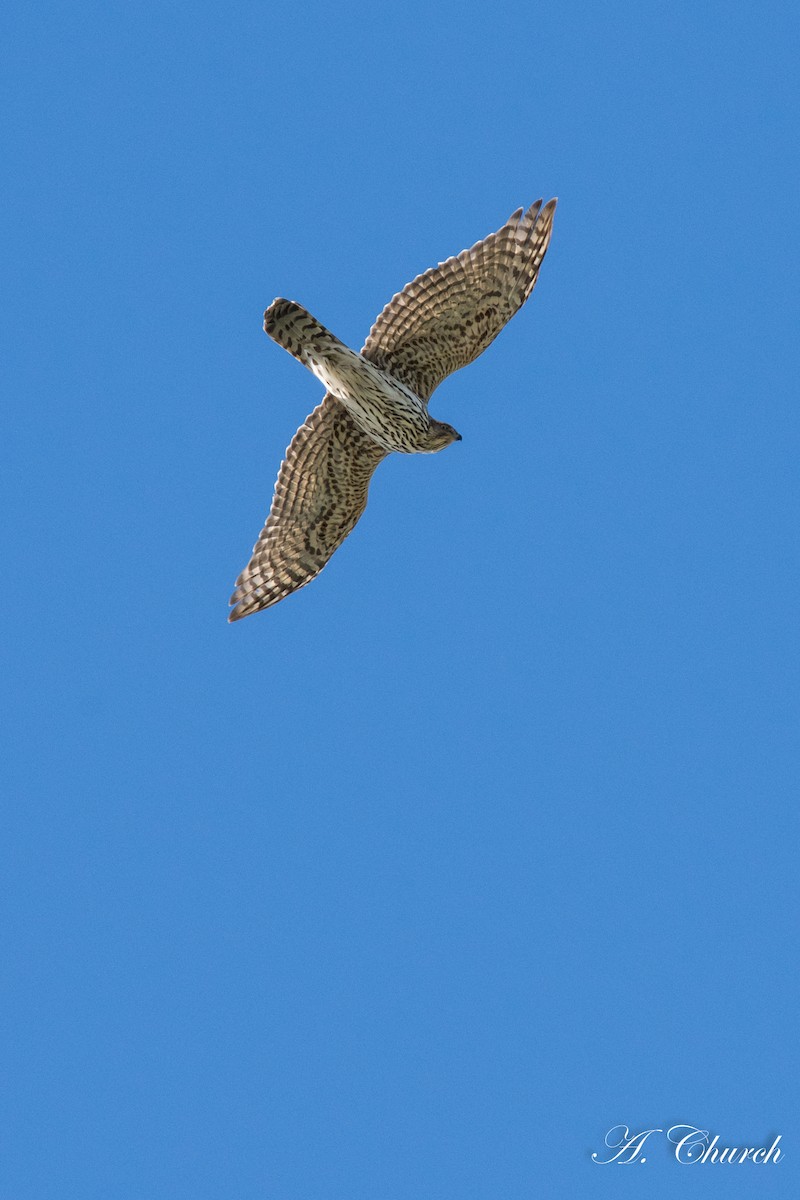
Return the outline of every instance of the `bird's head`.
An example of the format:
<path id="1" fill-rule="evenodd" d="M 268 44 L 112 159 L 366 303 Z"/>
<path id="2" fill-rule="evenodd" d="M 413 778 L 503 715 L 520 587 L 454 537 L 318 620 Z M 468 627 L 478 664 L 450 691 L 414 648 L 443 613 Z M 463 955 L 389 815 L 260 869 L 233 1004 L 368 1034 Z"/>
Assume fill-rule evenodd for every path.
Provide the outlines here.
<path id="1" fill-rule="evenodd" d="M 436 452 L 451 444 L 456 441 L 461 441 L 462 437 L 451 425 L 431 419 L 427 447 L 428 452 Z"/>

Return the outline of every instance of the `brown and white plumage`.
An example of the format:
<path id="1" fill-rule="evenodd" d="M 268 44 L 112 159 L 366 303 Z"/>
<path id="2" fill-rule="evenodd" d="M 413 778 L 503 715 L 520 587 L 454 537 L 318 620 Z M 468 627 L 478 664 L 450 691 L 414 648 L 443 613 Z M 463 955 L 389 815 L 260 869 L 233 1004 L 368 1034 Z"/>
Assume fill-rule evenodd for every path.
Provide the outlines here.
<path id="1" fill-rule="evenodd" d="M 231 622 L 275 603 L 315 578 L 355 525 L 365 509 L 370 478 L 388 452 L 434 452 L 460 437 L 452 427 L 430 417 L 426 408 L 432 392 L 446 376 L 478 358 L 531 293 L 549 243 L 556 200 L 515 212 L 501 229 L 465 251 L 416 277 L 387 304 L 375 323 L 359 356 L 346 347 L 297 303 L 276 299 L 265 314 L 265 331 L 318 376 L 328 389 L 322 402 L 297 431 L 281 467 L 269 516 L 231 599 Z"/>
<path id="2" fill-rule="evenodd" d="M 362 352 L 366 358 L 409 385 L 425 402 L 446 376 L 475 360 L 489 345 L 531 294 L 550 239 L 556 200 L 551 200 L 543 209 L 541 199 L 525 212 L 519 208 L 501 229 L 468 249 L 416 277 L 386 305 L 374 324 Z"/>

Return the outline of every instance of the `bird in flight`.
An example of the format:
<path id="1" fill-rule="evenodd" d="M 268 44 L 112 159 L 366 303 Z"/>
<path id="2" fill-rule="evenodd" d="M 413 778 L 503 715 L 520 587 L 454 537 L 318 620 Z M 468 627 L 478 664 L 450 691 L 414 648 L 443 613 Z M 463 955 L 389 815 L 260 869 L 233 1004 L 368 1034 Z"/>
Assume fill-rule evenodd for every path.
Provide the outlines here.
<path id="1" fill-rule="evenodd" d="M 269 607 L 312 581 L 355 526 L 366 507 L 369 483 L 377 466 L 390 452 L 433 453 L 462 438 L 453 427 L 428 415 L 428 401 L 435 388 L 448 375 L 478 358 L 531 294 L 549 243 L 556 204 L 555 198 L 545 205 L 539 200 L 526 211 L 518 209 L 498 231 L 420 275 L 392 298 L 375 322 L 360 353 L 349 349 L 297 303 L 277 298 L 265 312 L 264 331 L 316 375 L 327 389 L 324 398 L 295 433 L 280 469 L 270 511 L 249 562 L 235 583 L 229 620 L 234 621 Z"/>

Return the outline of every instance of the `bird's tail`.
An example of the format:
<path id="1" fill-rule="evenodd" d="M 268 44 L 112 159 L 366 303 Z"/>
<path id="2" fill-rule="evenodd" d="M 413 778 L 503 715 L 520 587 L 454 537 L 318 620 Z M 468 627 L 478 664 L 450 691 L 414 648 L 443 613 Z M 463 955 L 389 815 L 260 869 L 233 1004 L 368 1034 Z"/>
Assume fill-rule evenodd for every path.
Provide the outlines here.
<path id="1" fill-rule="evenodd" d="M 264 327 L 268 335 L 306 366 L 323 384 L 328 391 L 346 404 L 350 402 L 353 392 L 364 386 L 365 379 L 375 387 L 375 377 L 381 376 L 377 368 L 334 336 L 298 303 L 277 298 L 265 312 Z"/>
<path id="2" fill-rule="evenodd" d="M 319 363 L 342 351 L 351 354 L 348 348 L 299 304 L 279 297 L 269 306 L 264 315 L 264 331 L 275 341 L 312 371 Z"/>

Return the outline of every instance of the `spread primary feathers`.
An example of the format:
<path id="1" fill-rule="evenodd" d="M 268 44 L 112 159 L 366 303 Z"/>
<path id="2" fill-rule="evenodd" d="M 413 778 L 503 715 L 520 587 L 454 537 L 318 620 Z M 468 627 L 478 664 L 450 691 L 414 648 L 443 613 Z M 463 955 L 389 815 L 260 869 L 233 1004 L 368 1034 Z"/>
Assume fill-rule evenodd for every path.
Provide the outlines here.
<path id="1" fill-rule="evenodd" d="M 313 372 L 326 385 L 326 396 L 296 432 L 281 466 L 269 516 L 231 598 L 231 622 L 268 607 L 313 580 L 354 527 L 366 507 L 369 482 L 376 467 L 389 452 L 434 452 L 460 438 L 453 427 L 430 417 L 426 406 L 435 388 L 448 375 L 478 358 L 531 294 L 550 240 L 556 200 L 543 207 L 540 199 L 525 212 L 519 208 L 497 232 L 414 279 L 388 303 L 375 322 L 360 355 L 349 349 L 297 303 L 277 298 L 265 313 L 264 330 Z"/>

